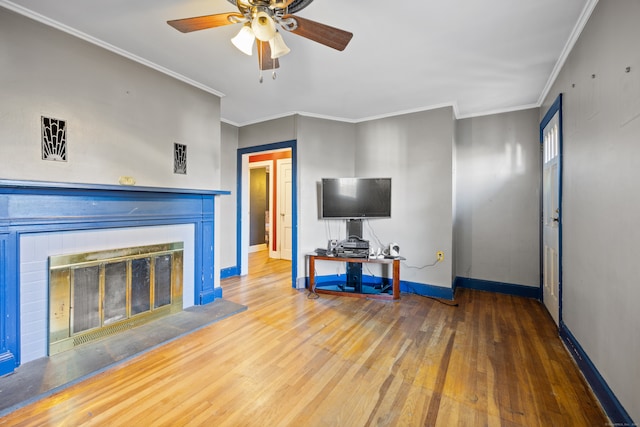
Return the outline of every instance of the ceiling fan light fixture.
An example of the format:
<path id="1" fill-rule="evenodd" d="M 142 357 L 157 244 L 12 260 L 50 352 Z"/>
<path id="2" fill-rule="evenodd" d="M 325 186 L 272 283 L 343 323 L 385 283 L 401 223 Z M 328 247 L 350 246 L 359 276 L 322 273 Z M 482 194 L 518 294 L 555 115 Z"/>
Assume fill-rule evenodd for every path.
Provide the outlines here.
<path id="1" fill-rule="evenodd" d="M 240 31 L 231 41 L 240 51 L 250 56 L 252 55 L 253 46 L 256 38 L 250 24 L 248 23 L 242 26 Z"/>
<path id="2" fill-rule="evenodd" d="M 276 34 L 276 26 L 274 21 L 268 13 L 264 11 L 259 11 L 252 20 L 251 26 L 254 34 L 256 38 L 264 42 L 271 40 Z"/>
<path id="3" fill-rule="evenodd" d="M 271 58 L 274 59 L 279 58 L 289 53 L 290 49 L 285 43 L 283 38 L 279 32 L 276 32 L 273 38 L 269 40 L 269 42 L 271 53 Z"/>
<path id="4" fill-rule="evenodd" d="M 260 82 L 262 82 L 262 70 L 273 70 L 272 78 L 276 78 L 275 70 L 280 66 L 279 58 L 290 53 L 290 49 L 285 43 L 279 30 L 283 30 L 340 51 L 344 50 L 354 35 L 347 31 L 301 17 L 292 14 L 309 5 L 313 0 L 227 0 L 236 5 L 238 12 L 226 12 L 167 21 L 168 24 L 180 32 L 185 33 L 234 24 L 244 24 L 239 32 L 231 41 L 239 50 L 247 55 L 251 56 L 253 52 L 253 46 L 256 45 L 259 69 L 261 73 Z"/>

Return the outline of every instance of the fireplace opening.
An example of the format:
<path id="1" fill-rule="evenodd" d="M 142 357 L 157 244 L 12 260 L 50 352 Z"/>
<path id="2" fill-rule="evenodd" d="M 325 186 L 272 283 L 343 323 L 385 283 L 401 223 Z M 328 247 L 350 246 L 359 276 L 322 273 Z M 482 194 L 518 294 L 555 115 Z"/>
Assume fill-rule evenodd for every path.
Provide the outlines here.
<path id="1" fill-rule="evenodd" d="M 183 242 L 172 243 L 49 257 L 49 355 L 60 353 L 81 344 L 126 330 L 141 324 L 182 310 L 183 254 Z"/>

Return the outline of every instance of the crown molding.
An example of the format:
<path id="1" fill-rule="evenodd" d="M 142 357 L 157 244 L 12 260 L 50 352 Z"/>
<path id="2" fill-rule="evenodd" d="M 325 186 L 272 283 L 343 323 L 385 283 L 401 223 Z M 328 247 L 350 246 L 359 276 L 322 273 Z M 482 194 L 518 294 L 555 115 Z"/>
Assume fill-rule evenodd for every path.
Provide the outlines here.
<path id="1" fill-rule="evenodd" d="M 154 63 L 143 58 L 77 30 L 59 22 L 32 11 L 24 7 L 7 0 L 0 0 L 0 6 L 31 19 L 64 32 L 78 38 L 95 45 L 150 68 L 183 82 L 197 88 L 222 98 L 226 95 L 214 89 L 180 74 Z"/>
<path id="2" fill-rule="evenodd" d="M 558 60 L 555 65 L 547 82 L 543 89 L 537 102 L 538 106 L 541 106 L 548 95 L 560 72 L 565 64 L 569 55 L 586 25 L 598 2 L 598 0 L 588 0 L 582 12 L 571 33 L 569 38 L 562 51 Z"/>
<path id="3" fill-rule="evenodd" d="M 458 108 L 456 102 L 446 103 L 393 112 L 374 116 L 371 116 L 354 119 L 326 115 L 302 111 L 293 111 L 271 116 L 263 117 L 255 120 L 239 123 L 221 117 L 222 122 L 238 127 L 246 126 L 265 122 L 295 115 L 299 115 L 305 117 L 315 118 L 334 121 L 356 124 L 376 120 L 400 116 L 415 113 L 449 107 L 453 109 L 454 115 L 457 119 L 458 115 Z"/>
<path id="4" fill-rule="evenodd" d="M 528 104 L 499 109 L 485 111 L 463 115 L 457 116 L 457 119 L 461 119 L 474 118 L 488 116 L 498 114 L 508 113 L 526 110 L 531 109 L 538 108 L 541 106 L 536 103 L 531 103 L 533 104 Z"/>

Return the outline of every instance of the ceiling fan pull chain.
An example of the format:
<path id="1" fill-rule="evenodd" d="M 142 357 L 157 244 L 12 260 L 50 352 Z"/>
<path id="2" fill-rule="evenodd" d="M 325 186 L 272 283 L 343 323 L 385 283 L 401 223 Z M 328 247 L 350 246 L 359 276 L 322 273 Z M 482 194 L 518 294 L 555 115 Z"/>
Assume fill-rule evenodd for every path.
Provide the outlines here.
<path id="1" fill-rule="evenodd" d="M 272 79 L 275 80 L 276 80 L 276 76 L 277 77 L 275 69 L 272 71 Z"/>
<path id="2" fill-rule="evenodd" d="M 259 79 L 259 83 L 263 84 L 261 83 L 263 83 L 263 79 L 262 70 L 260 70 Z"/>

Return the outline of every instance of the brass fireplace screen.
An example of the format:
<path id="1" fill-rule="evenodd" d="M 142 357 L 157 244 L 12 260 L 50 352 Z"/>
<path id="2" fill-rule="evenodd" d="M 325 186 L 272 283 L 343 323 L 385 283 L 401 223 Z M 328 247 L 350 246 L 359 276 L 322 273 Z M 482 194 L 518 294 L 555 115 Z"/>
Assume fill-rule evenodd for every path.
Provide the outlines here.
<path id="1" fill-rule="evenodd" d="M 49 260 L 49 355 L 56 354 L 84 343 L 126 330 L 159 317 L 182 310 L 183 242 L 172 243 L 69 255 L 51 256 Z"/>

